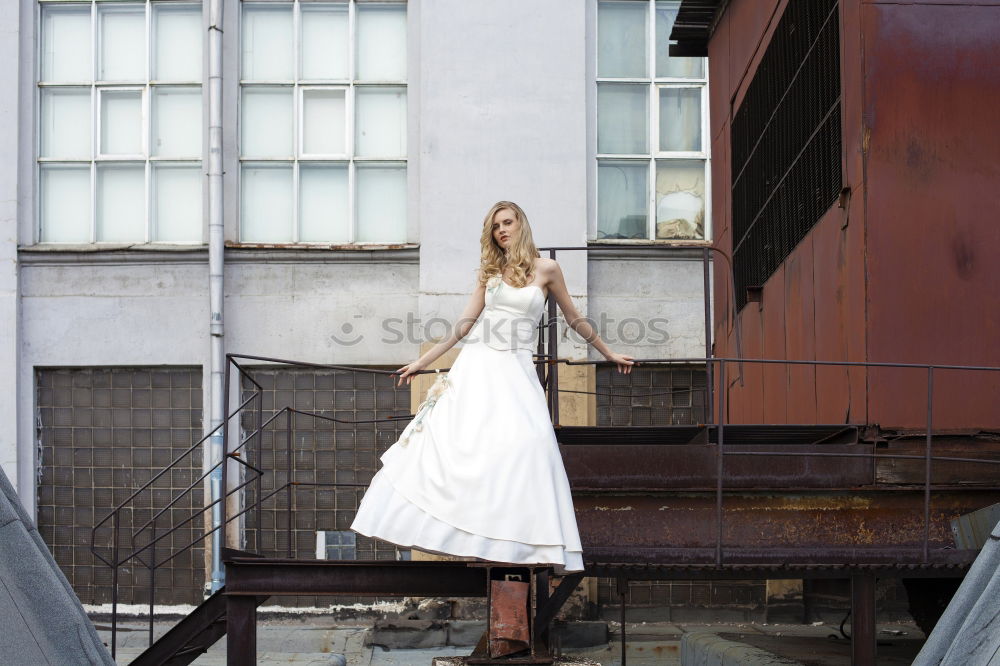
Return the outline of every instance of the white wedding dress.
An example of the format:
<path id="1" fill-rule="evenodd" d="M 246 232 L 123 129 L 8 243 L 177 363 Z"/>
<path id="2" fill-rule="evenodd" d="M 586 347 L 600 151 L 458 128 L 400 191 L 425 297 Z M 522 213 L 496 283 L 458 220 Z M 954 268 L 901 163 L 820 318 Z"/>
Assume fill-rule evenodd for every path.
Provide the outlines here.
<path id="1" fill-rule="evenodd" d="M 487 288 L 484 311 L 463 341 L 464 345 L 447 375 L 440 375 L 428 397 L 399 438 L 381 457 L 383 466 L 374 476 L 350 528 L 364 535 L 434 553 L 476 557 L 488 561 L 525 564 L 550 564 L 558 574 L 584 569 L 571 491 L 547 408 L 547 403 L 532 360 L 532 339 L 546 300 L 540 287 L 532 285 L 517 289 L 495 278 Z"/>

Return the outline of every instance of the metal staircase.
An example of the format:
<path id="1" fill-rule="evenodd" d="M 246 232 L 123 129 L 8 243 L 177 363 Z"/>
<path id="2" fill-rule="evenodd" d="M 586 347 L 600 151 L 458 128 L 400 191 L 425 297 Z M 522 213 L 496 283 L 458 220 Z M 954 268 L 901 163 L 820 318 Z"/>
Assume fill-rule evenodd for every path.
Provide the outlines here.
<path id="1" fill-rule="evenodd" d="M 226 634 L 227 627 L 225 587 L 210 596 L 192 612 L 150 646 L 131 663 L 135 666 L 184 666 L 193 662 Z M 256 597 L 256 605 L 259 606 L 268 597 Z"/>

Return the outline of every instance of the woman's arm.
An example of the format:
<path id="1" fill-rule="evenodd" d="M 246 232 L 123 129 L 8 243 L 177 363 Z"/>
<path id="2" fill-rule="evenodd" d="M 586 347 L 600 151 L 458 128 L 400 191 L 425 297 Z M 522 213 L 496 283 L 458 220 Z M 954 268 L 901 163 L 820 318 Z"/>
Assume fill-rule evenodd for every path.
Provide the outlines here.
<path id="1" fill-rule="evenodd" d="M 466 307 L 460 315 L 447 339 L 440 342 L 426 352 L 416 361 L 400 368 L 396 372 L 400 374 L 397 386 L 402 384 L 404 378 L 409 385 L 414 374 L 426 368 L 465 337 L 478 319 L 485 306 L 485 286 L 477 283 L 477 285 L 471 295 Z"/>
<path id="2" fill-rule="evenodd" d="M 617 363 L 619 372 L 629 374 L 634 363 L 632 356 L 619 354 L 611 351 L 588 320 L 580 314 L 574 305 L 570 296 L 559 264 L 554 260 L 549 260 L 547 268 L 547 282 L 550 294 L 557 302 L 570 328 L 579 334 L 600 353 L 608 360 Z"/>

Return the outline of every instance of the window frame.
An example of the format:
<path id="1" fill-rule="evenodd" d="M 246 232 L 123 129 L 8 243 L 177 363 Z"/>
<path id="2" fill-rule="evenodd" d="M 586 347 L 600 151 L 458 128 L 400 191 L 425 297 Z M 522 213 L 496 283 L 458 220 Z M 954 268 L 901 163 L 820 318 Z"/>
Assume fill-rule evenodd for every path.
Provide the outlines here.
<path id="1" fill-rule="evenodd" d="M 606 244 L 712 244 L 712 224 L 711 142 L 708 106 L 709 102 L 708 59 L 703 57 L 702 77 L 676 77 L 656 76 L 656 38 L 665 39 L 669 36 L 658 36 L 656 32 L 657 3 L 663 0 L 594 0 L 593 99 L 592 111 L 594 115 L 593 132 L 594 158 L 591 164 L 594 171 L 591 203 L 594 214 L 593 235 L 588 242 Z M 671 161 L 686 161 L 701 160 L 704 166 L 704 237 L 699 239 L 656 239 L 656 210 L 657 206 L 656 177 L 659 164 Z M 601 163 L 616 164 L 646 164 L 646 204 L 647 227 L 645 239 L 599 238 L 600 228 L 599 180 Z M 600 15 L 601 5 L 622 4 L 635 4 L 646 3 L 645 25 L 646 61 L 646 77 L 611 77 L 599 75 Z M 647 96 L 647 153 L 603 153 L 598 150 L 599 114 L 599 97 L 602 84 L 644 85 Z M 701 151 L 660 151 L 660 90 L 666 88 L 700 88 L 700 119 Z"/>
<path id="2" fill-rule="evenodd" d="M 235 66 L 237 81 L 236 110 L 236 182 L 234 198 L 237 212 L 235 233 L 237 245 L 249 247 L 269 246 L 328 247 L 332 245 L 364 247 L 407 244 L 409 233 L 398 239 L 374 241 L 359 241 L 357 170 L 366 166 L 395 168 L 403 170 L 405 187 L 408 191 L 411 143 L 408 128 L 404 156 L 356 156 L 356 110 L 358 89 L 401 88 L 406 92 L 406 114 L 403 121 L 408 124 L 410 66 L 408 52 L 404 53 L 407 63 L 405 80 L 370 81 L 357 79 L 358 23 L 358 7 L 402 7 L 409 42 L 409 8 L 407 0 L 338 0 L 316 1 L 293 0 L 275 1 L 239 0 L 237 19 L 239 39 L 239 60 Z M 263 241 L 245 240 L 243 212 L 244 190 L 244 168 L 263 165 L 288 166 L 292 171 L 291 239 L 283 241 Z M 243 77 L 244 7 L 292 8 L 292 78 L 281 80 L 248 80 Z M 347 201 L 348 239 L 336 241 L 320 241 L 302 240 L 301 199 L 301 168 L 304 164 L 307 168 L 316 166 L 347 167 Z M 279 157 L 245 156 L 243 152 L 243 109 L 244 91 L 256 87 L 289 87 L 292 93 L 292 155 Z M 302 12 L 326 6 L 345 6 L 348 12 L 347 79 L 303 79 Z M 345 89 L 345 155 L 328 155 L 305 153 L 304 100 L 307 90 Z M 408 196 L 403 209 L 409 209 Z"/>
<path id="3" fill-rule="evenodd" d="M 202 21 L 204 8 L 202 0 L 37 0 L 34 4 L 35 33 L 33 79 L 34 106 L 33 121 L 36 128 L 32 144 L 32 187 L 37 196 L 31 218 L 30 244 L 78 246 L 83 245 L 100 247 L 141 244 L 174 245 L 184 247 L 201 246 L 206 243 L 206 228 L 201 220 L 202 236 L 196 240 L 156 240 L 154 186 L 152 181 L 156 163 L 174 167 L 203 169 L 205 148 L 204 133 L 204 47 L 198 79 L 167 81 L 153 78 L 156 42 L 155 16 L 164 8 L 175 11 L 181 8 L 195 9 Z M 142 240 L 99 240 L 98 235 L 98 172 L 102 165 L 111 166 L 116 164 L 142 166 L 144 174 L 143 195 L 144 207 Z M 43 239 L 42 171 L 48 168 L 67 168 L 89 168 L 89 227 L 86 241 Z M 45 42 L 43 33 L 45 13 L 85 8 L 89 13 L 89 81 L 42 80 Z M 86 89 L 90 94 L 89 113 L 90 147 L 89 157 L 42 156 L 42 102 L 47 90 Z M 198 155 L 165 157 L 153 155 L 153 97 L 156 89 L 197 88 L 200 97 L 198 135 L 201 146 Z M 103 34 L 101 13 L 123 13 L 140 7 L 143 11 L 145 48 L 142 79 L 131 81 L 104 80 L 99 78 Z M 102 100 L 105 92 L 138 91 L 140 98 L 140 137 L 141 153 L 131 154 L 102 153 Z M 198 194 L 203 201 L 203 187 Z"/>

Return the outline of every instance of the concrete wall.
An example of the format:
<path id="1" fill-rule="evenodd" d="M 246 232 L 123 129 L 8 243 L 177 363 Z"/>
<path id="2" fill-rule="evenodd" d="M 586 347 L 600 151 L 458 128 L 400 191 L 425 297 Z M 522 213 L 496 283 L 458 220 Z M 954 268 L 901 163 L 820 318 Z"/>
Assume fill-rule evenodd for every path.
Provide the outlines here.
<path id="1" fill-rule="evenodd" d="M 418 99 L 411 103 L 419 125 L 413 174 L 419 181 L 418 204 L 421 249 L 420 310 L 423 317 L 445 316 L 460 310 L 472 288 L 479 257 L 479 240 L 486 211 L 497 200 L 514 200 L 526 211 L 537 245 L 583 245 L 586 233 L 588 160 L 586 138 L 587 104 L 585 3 L 540 3 L 527 0 L 499 3 L 470 3 L 465 0 L 443 0 L 431 3 L 413 3 L 410 11 L 416 14 L 419 57 L 412 70 Z M 559 256 L 570 292 L 582 307 L 586 305 L 586 260 L 580 252 Z"/>
<path id="2" fill-rule="evenodd" d="M 584 245 L 594 222 L 595 121 L 593 44 L 596 3 L 540 3 L 522 0 L 498 4 L 445 0 L 409 4 L 409 244 L 385 250 L 227 249 L 225 318 L 227 351 L 329 363 L 402 365 L 418 357 L 428 324 L 441 317 L 428 334 L 442 334 L 464 306 L 474 286 L 483 216 L 494 200 L 513 199 L 527 211 L 537 245 Z M 96 252 L 91 248 L 31 248 L 34 219 L 34 1 L 24 0 L 0 8 L 0 51 L 7 55 L 0 70 L 0 102 L 0 148 L 19 159 L 0 163 L 0 372 L 10 399 L 1 405 L 0 462 L 11 474 L 17 466 L 22 498 L 30 510 L 34 502 L 34 367 L 166 365 L 203 366 L 207 393 L 209 352 L 207 251 L 203 248 L 152 248 Z M 588 262 L 584 252 L 563 252 L 558 257 L 578 309 L 597 320 L 602 312 L 617 321 L 663 314 L 669 335 L 611 348 L 638 356 L 703 356 L 701 255 L 630 261 L 610 250 Z M 236 125 L 236 45 L 227 39 L 225 51 L 225 234 L 231 243 L 238 237 Z M 237 1 L 226 0 L 226 33 L 238 34 Z M 568 337 L 561 347 L 562 355 L 585 356 L 587 351 Z M 408 318 L 417 333 L 400 335 Z"/>
<path id="3" fill-rule="evenodd" d="M 21 394 L 18 378 L 18 266 L 17 262 L 18 180 L 14 176 L 17 161 L 10 158 L 18 153 L 19 134 L 16 95 L 11 98 L 4 94 L 4 101 L 0 102 L 0 154 L 8 156 L 0 165 L 0 377 L 6 377 L 4 391 L 8 397 L 0 403 L 0 468 L 16 485 L 19 474 L 17 463 L 18 426 L 17 421 L 17 401 L 12 397 Z M 16 91 L 19 74 L 19 11 L 16 3 L 3 3 L 0 7 L 0 91 Z"/>

